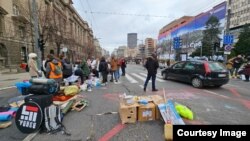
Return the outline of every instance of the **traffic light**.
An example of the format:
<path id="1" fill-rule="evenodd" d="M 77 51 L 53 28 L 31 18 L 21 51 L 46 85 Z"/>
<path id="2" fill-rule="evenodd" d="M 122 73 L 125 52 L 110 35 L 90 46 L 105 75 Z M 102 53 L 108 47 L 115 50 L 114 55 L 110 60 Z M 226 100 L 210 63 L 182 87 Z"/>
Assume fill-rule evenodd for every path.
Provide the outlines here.
<path id="1" fill-rule="evenodd" d="M 218 49 L 220 47 L 220 43 L 219 42 L 215 42 L 214 45 L 213 51 L 214 50 L 215 52 L 217 48 Z"/>
<path id="2" fill-rule="evenodd" d="M 44 50 L 44 46 L 45 44 L 43 39 L 39 38 L 38 41 L 39 46 L 40 50 Z"/>

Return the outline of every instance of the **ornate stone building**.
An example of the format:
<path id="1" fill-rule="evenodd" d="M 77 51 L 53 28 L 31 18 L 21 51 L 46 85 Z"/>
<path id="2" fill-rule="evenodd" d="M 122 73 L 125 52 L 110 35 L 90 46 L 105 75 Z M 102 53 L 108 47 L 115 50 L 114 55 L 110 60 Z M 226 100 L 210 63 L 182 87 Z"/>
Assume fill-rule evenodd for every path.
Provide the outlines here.
<path id="1" fill-rule="evenodd" d="M 39 32 L 40 40 L 42 37 L 45 43 L 44 52 L 43 57 L 52 52 L 56 55 L 62 54 L 63 53 L 73 62 L 84 57 L 86 58 L 94 55 L 94 43 L 93 32 L 86 21 L 81 18 L 73 6 L 72 0 L 39 0 L 37 4 L 37 13 L 39 28 Z M 9 66 L 18 65 L 22 62 L 26 62 L 28 53 L 35 52 L 34 39 L 34 29 L 32 17 L 32 0 L 0 0 L 0 68 L 8 67 Z"/>

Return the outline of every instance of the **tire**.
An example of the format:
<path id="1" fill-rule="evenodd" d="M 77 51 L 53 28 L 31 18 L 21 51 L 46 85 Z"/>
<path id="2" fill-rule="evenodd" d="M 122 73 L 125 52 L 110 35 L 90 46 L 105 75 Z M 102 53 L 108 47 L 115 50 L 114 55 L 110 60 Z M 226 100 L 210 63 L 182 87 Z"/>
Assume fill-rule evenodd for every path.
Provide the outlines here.
<path id="1" fill-rule="evenodd" d="M 200 78 L 194 77 L 196 78 L 193 78 L 191 82 L 193 87 L 196 88 L 202 88 L 203 86 L 202 80 Z"/>

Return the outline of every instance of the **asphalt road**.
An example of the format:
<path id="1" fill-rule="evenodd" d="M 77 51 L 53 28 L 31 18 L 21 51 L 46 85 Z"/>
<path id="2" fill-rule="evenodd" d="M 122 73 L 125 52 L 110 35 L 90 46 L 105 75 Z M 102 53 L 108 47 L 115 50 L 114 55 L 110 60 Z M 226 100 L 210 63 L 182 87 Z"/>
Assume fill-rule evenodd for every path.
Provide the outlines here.
<path id="1" fill-rule="evenodd" d="M 148 84 L 147 93 L 143 92 L 143 83 L 145 79 L 146 71 L 141 65 L 128 65 L 126 77 L 121 77 L 119 84 L 110 83 L 105 87 L 95 89 L 91 92 L 81 92 L 90 102 L 90 106 L 80 112 L 72 111 L 66 115 L 63 122 L 68 131 L 73 135 L 69 136 L 63 135 L 60 133 L 55 134 L 57 135 L 39 134 L 35 136 L 34 141 L 86 141 L 87 139 L 95 141 L 98 140 L 102 141 L 108 138 L 112 141 L 138 141 L 136 140 L 145 141 L 164 141 L 163 128 L 164 124 L 161 120 L 145 122 L 138 122 L 135 124 L 120 124 L 120 118 L 118 113 L 117 115 L 119 103 L 118 100 L 118 95 L 124 93 L 124 92 L 131 95 L 149 95 L 154 94 L 163 95 L 163 88 L 165 91 L 166 97 L 173 99 L 173 101 L 186 105 L 191 108 L 195 115 L 195 119 L 192 121 L 185 120 L 185 124 L 250 124 L 250 94 L 249 89 L 250 83 L 239 80 L 232 79 L 228 84 L 223 86 L 220 88 L 211 88 L 198 89 L 194 88 L 189 84 L 166 80 L 162 80 L 160 75 L 160 69 L 158 72 L 158 78 L 156 81 L 156 85 L 159 90 L 158 92 L 151 92 L 151 83 Z M 27 135 L 22 133 L 16 129 L 14 123 L 10 128 L 0 130 L 0 140 L 7 141 L 17 141 L 24 139 Z M 10 90 L 0 91 L 0 100 L 1 104 L 6 103 L 9 98 L 19 95 L 15 89 L 8 89 Z M 114 112 L 113 114 L 101 115 L 96 114 L 108 113 L 106 112 Z"/>

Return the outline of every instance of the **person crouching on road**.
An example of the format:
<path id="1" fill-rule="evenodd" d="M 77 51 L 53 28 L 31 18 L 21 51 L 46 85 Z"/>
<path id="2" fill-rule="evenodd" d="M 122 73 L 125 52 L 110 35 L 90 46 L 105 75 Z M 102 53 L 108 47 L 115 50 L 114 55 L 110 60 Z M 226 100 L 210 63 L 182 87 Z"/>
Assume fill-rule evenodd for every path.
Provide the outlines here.
<path id="1" fill-rule="evenodd" d="M 146 92 L 147 85 L 150 79 L 152 78 L 152 91 L 158 91 L 155 86 L 155 82 L 156 78 L 157 70 L 159 66 L 159 64 L 157 58 L 155 54 L 152 54 L 152 56 L 148 57 L 146 62 L 145 64 L 145 68 L 146 68 L 148 72 L 146 80 L 144 84 L 144 92 Z"/>
<path id="2" fill-rule="evenodd" d="M 61 61 L 60 63 L 57 59 L 53 59 L 52 61 L 47 64 L 46 69 L 46 77 L 50 79 L 54 79 L 56 82 L 60 84 L 62 80 L 63 76 L 62 67 Z"/>
<path id="3" fill-rule="evenodd" d="M 35 78 L 39 77 L 41 72 L 38 70 L 37 59 L 37 54 L 33 53 L 30 53 L 29 56 L 28 64 L 29 68 L 29 73 L 31 77 L 31 78 Z"/>

